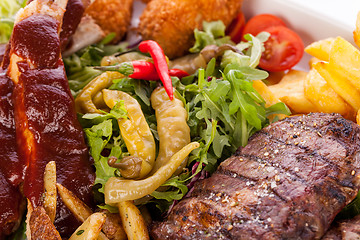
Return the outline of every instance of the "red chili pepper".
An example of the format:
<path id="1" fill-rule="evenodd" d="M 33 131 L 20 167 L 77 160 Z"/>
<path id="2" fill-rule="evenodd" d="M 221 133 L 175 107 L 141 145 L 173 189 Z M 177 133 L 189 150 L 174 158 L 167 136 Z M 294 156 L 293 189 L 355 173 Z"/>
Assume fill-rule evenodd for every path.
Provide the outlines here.
<path id="1" fill-rule="evenodd" d="M 129 77 L 137 79 L 141 79 L 154 81 L 159 80 L 159 77 L 155 67 L 153 63 L 145 61 L 132 61 L 133 68 L 133 72 Z"/>
<path id="2" fill-rule="evenodd" d="M 148 40 L 141 42 L 139 45 L 139 50 L 144 53 L 150 53 L 150 54 L 153 59 L 155 67 L 159 76 L 170 99 L 171 100 L 173 100 L 173 91 L 172 82 L 171 78 L 169 74 L 169 70 L 164 52 L 163 51 L 163 50 L 158 43 L 152 40 Z"/>
<path id="3" fill-rule="evenodd" d="M 121 73 L 126 76 L 128 76 L 135 79 L 141 79 L 145 80 L 156 81 L 160 79 L 160 78 L 157 72 L 154 64 L 150 62 L 138 60 L 139 61 L 125 62 L 112 66 L 111 66 L 94 67 L 94 69 L 105 71 L 117 71 Z M 172 76 L 180 78 L 180 79 L 189 75 L 187 72 L 179 69 L 170 69 L 169 71 L 169 75 Z"/>
<path id="4" fill-rule="evenodd" d="M 155 67 L 153 63 L 145 61 L 137 60 L 139 61 L 125 62 L 116 65 L 110 66 L 95 67 L 93 68 L 98 70 L 105 71 L 117 71 L 121 73 L 126 76 L 137 79 L 141 79 L 146 80 L 155 81 L 159 80 L 159 77 Z"/>
<path id="5" fill-rule="evenodd" d="M 186 71 L 178 69 L 170 69 L 169 71 L 169 75 L 172 76 L 178 77 L 180 79 L 184 77 L 189 76 L 189 75 Z"/>

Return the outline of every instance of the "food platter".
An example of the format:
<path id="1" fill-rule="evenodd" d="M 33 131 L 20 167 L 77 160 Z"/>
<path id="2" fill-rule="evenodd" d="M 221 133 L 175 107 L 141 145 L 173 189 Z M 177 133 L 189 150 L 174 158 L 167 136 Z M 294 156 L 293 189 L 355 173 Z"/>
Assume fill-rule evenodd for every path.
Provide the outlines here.
<path id="1" fill-rule="evenodd" d="M 147 227 L 152 228 L 152 234 L 157 234 L 154 225 L 162 221 L 158 226 L 168 221 L 169 217 L 159 219 L 146 226 L 145 221 L 139 213 L 138 205 L 143 201 L 172 199 L 168 214 L 180 215 L 182 223 L 190 219 L 193 213 L 193 218 L 207 214 L 217 207 L 215 205 L 213 209 L 202 209 L 199 213 L 190 212 L 197 207 L 192 207 L 185 217 L 178 214 L 181 203 L 176 202 L 184 197 L 185 200 L 183 202 L 200 197 L 200 202 L 205 199 L 208 202 L 214 197 L 226 197 L 220 202 L 225 203 L 231 198 L 233 202 L 224 208 L 227 208 L 225 212 L 235 206 L 240 213 L 244 208 L 237 205 L 247 204 L 250 209 L 253 204 L 236 196 L 241 195 L 237 193 L 251 188 L 256 196 L 252 201 L 261 206 L 261 202 L 269 200 L 276 210 L 277 206 L 281 209 L 289 209 L 288 203 L 291 205 L 291 210 L 286 210 L 287 217 L 293 217 L 293 212 L 299 211 L 306 215 L 310 213 L 310 220 L 317 220 L 317 216 L 313 216 L 311 211 L 312 207 L 321 209 L 323 202 L 318 202 L 322 192 L 315 192 L 320 189 L 326 193 L 327 189 L 323 186 L 328 186 L 336 188 L 340 195 L 344 192 L 342 183 L 332 182 L 332 176 L 335 180 L 344 180 L 340 178 L 348 177 L 350 182 L 359 176 L 355 176 L 358 170 L 357 161 L 351 162 L 352 165 L 344 166 L 345 158 L 349 157 L 351 160 L 357 153 L 348 153 L 348 148 L 356 148 L 356 141 L 353 146 L 348 140 L 355 138 L 360 141 L 360 130 L 354 122 L 346 120 L 340 114 L 333 114 L 334 111 L 322 111 L 322 108 L 319 108 L 305 95 L 312 90 L 316 93 L 323 92 L 314 88 L 320 85 L 343 101 L 344 108 L 352 106 L 348 119 L 354 120 L 354 116 L 360 107 L 360 97 L 358 97 L 357 90 L 360 91 L 360 76 L 355 89 L 354 86 L 344 89 L 355 94 L 348 94 L 347 104 L 321 76 L 311 79 L 309 73 L 313 73 L 319 69 L 324 73 L 331 73 L 331 70 L 328 70 L 324 66 L 336 65 L 333 71 L 342 71 L 343 65 L 352 66 L 359 62 L 350 58 L 360 53 L 351 43 L 355 46 L 352 31 L 355 29 L 356 9 L 360 9 L 360 5 L 354 1 L 348 0 L 347 9 L 342 9 L 344 12 L 331 13 L 323 6 L 325 2 L 317 2 L 315 5 L 309 1 L 299 2 L 294 0 L 243 0 L 243 11 L 247 19 L 262 13 L 270 13 L 278 16 L 286 22 L 287 27 L 291 28 L 300 35 L 306 47 L 315 41 L 341 35 L 342 38 L 332 39 L 326 54 L 319 58 L 316 54 L 311 55 L 318 58 L 318 62 L 312 62 L 313 65 L 309 67 L 310 55 L 305 54 L 301 61 L 294 68 L 303 71 L 292 71 L 291 68 L 295 63 L 285 70 L 276 70 L 285 75 L 278 78 L 282 85 L 268 81 L 268 73 L 264 71 L 265 67 L 259 66 L 264 69 L 256 68 L 262 55 L 261 51 L 267 48 L 264 47 L 271 32 L 244 36 L 249 41 L 235 47 L 229 44 L 216 45 L 215 34 L 209 34 L 214 40 L 212 44 L 207 44 L 219 48 L 227 45 L 227 49 L 222 50 L 221 61 L 217 53 L 205 62 L 205 66 L 195 68 L 198 69 L 189 74 L 185 71 L 187 79 L 182 76 L 172 75 L 178 78 L 174 80 L 170 78 L 170 70 L 183 70 L 177 69 L 172 64 L 173 58 L 167 59 L 159 44 L 154 41 L 140 41 L 139 37 L 132 31 L 138 26 L 139 16 L 146 5 L 139 0 L 134 0 L 133 14 L 129 33 L 127 34 L 127 42 L 132 46 L 132 43 L 139 43 L 136 49 L 131 49 L 130 51 L 137 51 L 138 54 L 142 55 L 142 64 L 146 63 L 146 66 L 155 66 L 155 79 L 147 79 L 150 75 L 147 71 L 142 77 L 136 77 L 133 74 L 136 68 L 135 63 L 139 64 L 138 60 L 126 60 L 125 62 L 110 63 L 110 59 L 107 66 L 102 65 L 103 61 L 92 64 L 81 66 L 83 69 L 99 71 L 98 75 L 85 84 L 86 86 L 75 90 L 69 86 L 75 99 L 75 108 L 68 109 L 77 111 L 96 169 L 96 182 L 99 183 L 105 196 L 105 202 L 101 202 L 103 208 L 110 208 L 116 206 L 125 228 L 130 227 L 137 220 L 128 220 L 128 211 L 140 217 L 138 228 L 143 230 L 144 235 L 147 235 Z M 173 133 L 169 142 L 168 139 L 162 138 L 162 129 L 166 134 L 171 127 L 160 124 L 161 120 L 165 120 L 159 115 L 156 108 L 156 97 L 151 97 L 158 93 L 161 96 L 161 103 L 168 101 L 170 104 L 173 97 L 177 98 L 177 105 L 171 106 L 176 114 L 178 114 L 182 124 L 176 124 L 185 136 L 179 136 L 180 140 L 186 140 L 185 147 L 182 146 L 176 150 L 168 148 L 166 154 L 171 151 L 170 158 L 164 164 L 159 161 L 160 151 L 163 150 L 161 143 L 168 142 L 170 147 L 174 148 L 176 136 Z M 340 201 L 335 202 L 336 210 L 331 210 L 329 216 L 319 216 L 320 222 L 325 222 L 323 230 L 313 231 L 306 222 L 297 221 L 295 216 L 295 223 L 305 230 L 297 233 L 297 229 L 290 229 L 290 235 L 280 235 L 283 236 L 302 236 L 308 230 L 311 236 L 321 236 L 344 206 L 351 202 L 356 196 L 359 186 L 355 183 L 351 187 L 353 191 Z M 150 149 L 152 153 L 138 157 L 135 151 L 133 154 L 129 148 L 136 146 L 136 143 L 125 140 L 126 137 L 131 132 L 122 127 L 126 120 L 126 124 L 142 124 L 141 126 L 151 139 L 149 149 L 142 149 L 145 152 Z M 327 159 L 333 150 L 322 149 L 323 144 L 319 143 L 330 139 L 335 146 L 338 141 L 346 142 L 349 146 L 344 147 L 346 155 L 339 159 L 331 156 Z M 267 149 L 268 142 L 274 141 L 274 146 L 295 149 L 294 151 L 300 151 L 305 157 L 299 161 L 296 157 L 294 159 L 290 150 L 290 154 L 286 150 L 281 154 L 282 157 L 270 157 L 275 159 L 268 158 L 268 156 L 279 152 L 279 149 Z M 286 189 L 288 184 L 293 181 L 298 190 L 278 193 L 280 197 L 278 200 L 273 193 L 268 200 L 268 192 L 276 192 L 277 182 L 281 185 L 283 179 L 288 179 L 283 182 Z M 295 111 L 290 106 L 291 101 L 285 102 L 279 96 L 284 92 L 285 95 L 281 97 L 294 97 L 290 99 L 295 100 L 295 104 L 307 106 L 304 102 L 305 99 L 313 108 L 307 107 L 305 111 Z M 246 180 L 253 181 L 250 173 L 255 172 L 268 164 L 272 166 L 271 169 L 278 168 L 274 176 L 272 170 L 267 170 L 259 174 L 258 180 L 256 177 L 253 184 Z M 233 222 L 222 226 L 222 231 L 225 231 L 225 235 L 234 228 L 242 229 L 243 219 L 237 225 Z M 65 66 L 70 68 L 70 62 L 83 57 L 83 52 L 76 52 L 72 57 L 64 58 Z M 129 53 L 127 50 L 116 50 L 111 56 L 103 55 L 103 59 L 112 57 L 115 59 Z M 192 130 L 202 131 L 198 138 L 191 136 L 193 142 L 190 143 L 190 129 L 188 129 L 192 121 L 188 119 L 193 118 Z M 256 215 L 244 216 L 245 221 L 251 225 L 245 225 L 244 228 L 251 226 L 252 223 L 257 222 L 259 218 Z M 209 191 L 214 195 L 205 196 L 207 194 L 192 193 L 201 191 L 201 184 L 203 184 L 205 190 L 209 181 L 212 186 Z M 229 180 L 229 185 L 216 183 L 216 176 L 231 177 L 233 180 Z M 285 85 L 300 91 L 299 96 L 287 96 Z M 231 167 L 226 170 L 227 166 L 232 157 L 240 159 L 236 164 L 239 168 L 234 170 Z M 157 135 L 156 144 L 160 144 L 157 162 L 160 162 L 157 167 L 153 165 L 155 159 L 156 147 L 153 135 Z M 312 161 L 319 161 L 327 167 L 321 167 L 318 169 L 315 165 L 313 169 L 305 170 L 312 165 Z M 348 47 L 347 55 L 342 58 L 341 54 L 337 55 L 335 53 L 339 52 L 340 47 Z M 126 171 L 128 167 L 136 164 L 139 166 L 134 171 L 134 174 L 127 175 Z M 295 84 L 286 85 L 289 81 L 282 80 L 291 77 L 293 72 L 298 72 L 295 74 Z M 308 202 L 308 197 L 314 197 L 314 206 L 310 204 L 302 208 L 302 202 Z M 341 169 L 345 169 L 345 175 L 337 175 L 336 169 L 332 169 L 333 164 Z M 312 182 L 313 177 L 305 171 L 311 171 L 319 175 L 319 181 Z M 267 135 L 266 131 L 273 131 L 274 139 L 261 137 L 261 134 Z M 141 121 L 132 122 L 134 114 L 142 113 Z M 61 81 L 75 81 L 70 76 L 74 76 L 67 72 L 68 80 L 64 75 Z M 53 190 L 56 188 L 56 175 L 51 177 L 51 182 Z M 130 228 L 124 230 L 128 236 L 138 231 Z M 16 68 L 10 68 L 10 77 L 17 76 Z M 286 118 L 285 115 L 291 115 L 290 109 L 294 115 L 308 113 L 294 118 Z M 163 83 L 152 84 L 143 80 L 161 80 Z M 120 71 L 121 66 L 130 67 L 132 72 Z M 136 111 L 131 112 L 129 100 L 136 105 Z M 11 61 L 19 61 L 15 58 L 16 52 L 11 50 Z M 214 224 L 211 226 L 214 236 L 219 236 Z M 50 209 L 50 213 L 44 213 L 55 218 L 55 209 Z M 307 135 L 316 142 L 315 144 L 307 143 Z M 260 162 L 249 157 L 249 155 L 266 162 L 264 166 Z M 284 225 L 282 218 L 277 223 L 281 230 Z M 90 93 L 92 86 L 99 86 L 99 90 Z M 171 111 L 171 108 L 167 106 L 161 107 L 160 112 L 164 110 Z M 328 116 L 330 120 L 324 124 L 324 121 L 316 122 L 318 119 L 326 119 Z M 254 190 L 256 186 L 264 192 L 259 195 L 256 195 L 260 192 Z M 291 133 L 294 126 L 299 127 L 298 132 Z M 310 191 L 303 188 L 308 180 Z M 277 232 L 276 228 L 272 224 L 265 225 L 276 230 L 269 231 Z M 175 125 L 175 120 L 161 121 Z M 38 199 L 32 200 L 31 205 L 36 206 Z M 205 21 L 203 34 L 208 34 Z M 285 125 L 279 128 L 272 127 L 279 123 Z M 202 55 L 202 49 L 198 50 L 198 56 L 206 58 Z M 165 234 L 170 234 L 168 230 L 162 231 L 160 226 L 158 229 Z M 349 59 L 347 64 L 341 65 L 337 63 L 347 62 L 341 60 Z M 132 88 L 126 89 L 122 87 L 128 83 Z M 286 119 L 284 121 L 271 124 L 278 119 Z M 357 71 L 353 70 L 354 68 L 348 67 L 351 74 Z M 106 217 L 101 213 L 101 221 L 104 222 Z M 287 132 L 279 135 L 280 132 L 288 127 Z M 309 83 L 315 83 L 307 80 L 317 80 L 318 85 Z M 259 150 L 252 152 L 251 150 L 254 147 L 259 147 Z M 168 80 L 167 83 L 162 76 L 167 74 Z M 298 175 L 299 169 L 304 169 L 301 176 Z M 329 9 L 335 9 L 331 4 L 326 5 Z M 107 81 L 106 86 L 101 86 L 101 82 Z M 65 89 L 72 103 L 70 92 Z M 201 238 L 201 231 L 194 230 Z M 106 43 L 99 43 L 99 47 L 104 47 Z M 347 128 L 344 134 L 339 134 L 344 128 Z M 260 221 L 272 221 L 267 217 Z M 281 175 L 281 181 L 277 171 L 279 170 L 283 175 Z M 330 80 L 339 74 L 330 75 Z M 76 123 L 76 114 L 71 115 Z M 163 174 L 163 169 L 172 169 Z M 319 223 L 314 223 L 314 228 L 318 228 Z M 237 127 L 241 126 L 241 132 L 237 132 Z M 147 60 L 149 54 L 154 60 Z M 144 161 L 150 155 L 151 161 Z M 211 190 L 214 187 L 220 187 L 216 191 Z M 312 157 L 316 153 L 317 159 L 313 160 Z M 21 35 L 13 34 L 13 39 Z M 178 92 L 173 96 L 173 88 Z M 296 178 L 288 178 L 292 173 Z M 198 182 L 194 186 L 192 178 Z M 228 221 L 219 217 L 218 221 Z M 324 156 L 317 152 L 325 151 Z M 27 192 L 33 193 L 29 186 Z M 172 180 L 177 184 L 169 185 Z M 292 52 L 286 47 L 286 53 Z M 331 97 L 326 98 L 337 103 Z M 189 154 L 189 162 L 183 160 L 186 159 Z M 251 163 L 257 168 L 251 169 Z M 165 191 L 161 187 L 169 186 Z M 37 196 L 41 196 L 42 187 Z M 312 192 L 313 196 L 308 196 L 308 192 Z M 342 81 L 335 81 L 334 86 Z M 247 163 L 238 163 L 245 161 L 242 159 L 243 156 Z M 201 221 L 194 221 L 194 224 L 201 223 Z M 193 105 L 185 105 L 185 103 L 194 103 Z M 222 36 L 224 35 L 225 27 L 224 24 Z M 162 176 L 161 181 L 155 178 Z M 56 174 L 56 166 L 52 172 Z M 88 178 L 92 179 L 92 171 Z M 73 205 L 81 205 L 81 201 Z M 317 49 L 313 46 L 312 53 Z M 160 89 L 166 89 L 160 94 Z M 150 108 L 150 102 L 155 105 Z M 51 108 L 46 108 L 45 111 L 50 111 Z M 118 140 L 124 138 L 124 143 Z M 343 89 L 339 90 L 340 93 L 344 93 Z M 253 139 L 259 138 L 259 140 L 254 142 Z M 97 230 L 100 235 L 101 227 Z M 288 89 L 291 93 L 298 93 Z M 72 213 L 71 206 L 67 206 Z M 255 236 L 262 236 L 265 232 Z M 44 175 L 51 174 L 45 171 Z M 233 185 L 239 188 L 234 190 Z M 289 197 L 280 194 L 289 194 Z M 325 197 L 334 198 L 325 194 Z M 264 214 L 268 214 L 269 211 L 264 211 Z M 18 113 L 21 109 L 16 107 Z M 88 212 L 85 215 L 90 215 L 91 211 Z M 54 227 L 50 221 L 49 226 Z M 174 173 L 179 170 L 179 175 Z M 195 38 L 198 30 L 195 30 Z M 11 62 L 10 66 L 16 66 Z M 327 94 L 319 94 L 320 97 Z M 311 112 L 323 112 L 311 114 Z M 197 148 L 200 150 L 191 152 Z M 188 223 L 184 223 L 186 229 Z M 72 234 L 78 235 L 77 231 Z M 23 129 L 18 128 L 16 130 L 19 131 Z M 140 106 L 139 103 L 147 106 Z M 87 183 L 92 181 L 84 180 Z M 33 214 L 30 209 L 30 216 Z M 59 35 L 54 31 L 54 35 Z M 175 106 L 179 109 L 175 111 Z M 203 181 L 198 180 L 208 178 Z M 233 183 L 238 181 L 238 185 Z M 355 96 L 354 100 L 350 97 Z M 253 134 L 254 137 L 248 138 Z M 107 74 L 113 74 L 113 77 Z M 360 111 L 359 111 L 359 120 L 360 120 Z M 137 186 L 131 184 L 140 184 Z M 18 122 L 20 121 L 17 119 L 14 120 Z M 235 150 L 238 152 L 234 155 Z M 215 169 L 220 165 L 218 170 Z M 307 155 L 311 155 L 308 159 Z M 118 165 L 115 164 L 119 160 Z M 147 119 L 144 116 L 145 112 Z M 151 187 L 144 187 L 144 186 L 151 186 Z"/>

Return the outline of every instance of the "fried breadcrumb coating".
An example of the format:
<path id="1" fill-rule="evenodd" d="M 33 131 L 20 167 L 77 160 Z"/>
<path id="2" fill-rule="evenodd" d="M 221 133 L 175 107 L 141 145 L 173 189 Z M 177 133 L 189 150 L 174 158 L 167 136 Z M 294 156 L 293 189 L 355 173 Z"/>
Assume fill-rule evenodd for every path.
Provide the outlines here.
<path id="1" fill-rule="evenodd" d="M 151 39 L 157 41 L 163 48 L 166 55 L 170 58 L 178 57 L 184 55 L 192 46 L 194 42 L 194 28 L 202 29 L 203 20 L 208 21 L 222 20 L 227 27 L 241 10 L 242 0 L 163 0 L 152 0 L 147 5 L 140 18 L 140 22 L 138 30 L 144 39 Z"/>
<path id="2" fill-rule="evenodd" d="M 99 25 L 106 35 L 113 32 L 117 35 L 113 41 L 116 42 L 122 39 L 126 33 L 128 29 L 131 20 L 133 0 L 94 0 L 89 6 L 86 10 L 84 14 L 91 16 L 95 21 Z"/>

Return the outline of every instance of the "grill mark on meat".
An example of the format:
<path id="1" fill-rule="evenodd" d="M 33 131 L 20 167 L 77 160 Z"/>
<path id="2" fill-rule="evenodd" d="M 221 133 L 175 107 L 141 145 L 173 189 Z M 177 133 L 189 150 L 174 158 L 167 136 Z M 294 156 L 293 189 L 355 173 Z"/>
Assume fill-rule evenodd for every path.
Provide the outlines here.
<path id="1" fill-rule="evenodd" d="M 293 199 L 288 197 L 289 196 L 294 197 L 293 193 L 292 196 L 291 192 L 300 193 L 297 195 L 302 196 L 303 192 L 298 190 L 307 188 L 303 181 L 299 182 L 297 178 L 297 181 L 285 172 L 279 172 L 278 175 L 280 180 L 278 186 L 273 188 L 271 187 L 268 189 L 280 199 L 286 202 L 290 203 L 295 202 L 294 204 L 299 205 L 305 200 L 312 200 L 309 196 L 304 197 L 294 201 Z M 255 179 L 261 182 L 265 181 L 268 179 L 272 179 L 272 182 L 276 182 L 273 179 L 276 174 L 271 171 L 267 171 L 260 168 L 259 172 L 266 172 L 273 175 L 265 176 L 260 179 Z M 242 166 L 248 166 L 250 160 L 246 160 L 243 155 L 244 160 Z M 312 214 L 312 218 L 317 219 L 316 221 L 324 222 L 324 219 L 316 218 Z M 308 210 L 308 212 L 304 211 L 302 215 L 309 215 L 312 210 Z M 316 194 L 315 198 L 319 197 L 324 194 L 322 192 L 317 194 Z M 250 169 L 242 169 L 244 173 L 248 173 Z M 344 203 L 343 199 L 339 200 L 339 204 L 343 205 Z M 340 194 L 336 195 L 335 189 L 331 189 L 334 193 L 335 196 L 341 196 Z M 219 173 L 224 171 L 222 166 L 220 166 Z M 256 171 L 251 173 L 256 176 L 258 175 Z M 283 181 L 290 181 L 286 184 L 283 184 L 282 185 Z M 329 216 L 325 215 L 324 217 L 326 220 Z M 260 163 L 253 161 L 253 163 Z M 267 184 L 270 186 L 272 184 Z M 320 208 L 316 210 L 321 210 Z M 313 198 L 313 202 L 315 202 L 314 200 Z M 231 162 L 233 161 L 228 161 Z M 256 169 L 258 168 L 253 168 Z"/>
<path id="2" fill-rule="evenodd" d="M 259 132 L 259 134 L 264 135 L 265 135 L 269 138 L 277 142 L 279 142 L 287 146 L 287 145 L 299 148 L 305 151 L 305 153 L 310 154 L 308 155 L 313 156 L 317 159 L 325 163 L 329 164 L 329 168 L 330 167 L 334 170 L 339 170 L 339 166 L 336 162 L 332 161 L 325 156 L 322 155 L 318 153 L 319 152 L 315 149 L 310 149 L 309 146 L 305 146 L 300 143 L 297 143 L 285 142 L 281 140 L 266 132 Z"/>
<path id="3" fill-rule="evenodd" d="M 356 196 L 360 183 L 357 175 L 350 172 L 360 167 L 359 156 L 360 129 L 350 122 L 338 121 L 339 115 L 318 113 L 310 116 L 296 117 L 273 124 L 263 130 L 269 134 L 258 133 L 253 136 L 246 147 L 239 149 L 234 156 L 223 162 L 213 176 L 196 184 L 192 195 L 177 205 L 169 216 L 166 222 L 154 224 L 151 233 L 155 239 L 213 239 L 217 238 L 234 239 L 319 239 L 326 230 L 339 211 Z M 219 228 L 206 228 L 200 223 L 194 228 L 188 228 L 183 225 L 179 218 L 196 218 L 202 212 L 190 212 L 195 208 L 199 211 L 216 212 L 220 214 L 202 215 L 211 217 L 212 222 Z M 300 132 L 290 141 L 288 132 L 290 123 L 294 126 L 304 126 L 296 130 Z M 305 144 L 295 144 L 295 140 L 302 139 L 302 135 L 313 136 L 312 140 Z M 215 192 L 222 192 L 223 198 L 217 201 L 209 199 L 209 195 L 215 196 Z M 233 205 L 231 201 L 238 201 L 239 205 Z M 340 131 L 342 127 L 346 129 L 344 134 Z M 177 215 L 176 211 L 181 209 L 181 214 Z M 204 229 L 208 230 L 207 235 L 203 234 Z M 218 234 L 225 231 L 228 235 Z M 324 149 L 324 143 L 330 144 Z M 332 151 L 331 147 L 335 147 L 336 151 Z M 320 133 L 314 132 L 313 127 Z"/>
<path id="4" fill-rule="evenodd" d="M 341 166 L 338 165 L 338 159 L 334 159 L 337 161 L 334 161 L 320 154 L 319 153 L 316 149 L 314 150 L 309 149 L 309 147 L 298 144 L 287 143 L 281 140 L 276 138 L 270 134 L 266 132 L 262 132 L 258 133 L 261 134 L 265 135 L 272 140 L 280 142 L 281 144 L 295 146 L 293 147 L 298 147 L 302 149 L 311 156 L 314 156 L 314 159 L 318 160 L 329 166 L 332 170 L 330 173 L 333 171 L 337 172 L 341 172 Z M 345 180 L 338 182 L 340 183 L 345 187 L 354 187 L 354 185 L 350 180 L 346 179 L 343 179 Z M 314 161 L 314 163 L 313 167 L 316 167 L 316 161 Z M 343 173 L 347 176 L 349 174 Z M 295 175 L 297 174 L 292 173 Z"/>

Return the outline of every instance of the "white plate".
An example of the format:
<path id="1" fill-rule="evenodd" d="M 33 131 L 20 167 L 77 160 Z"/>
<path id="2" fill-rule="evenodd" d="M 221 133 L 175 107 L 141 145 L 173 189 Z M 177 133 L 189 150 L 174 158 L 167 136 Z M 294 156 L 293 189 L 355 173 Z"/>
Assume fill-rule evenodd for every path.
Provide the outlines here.
<path id="1" fill-rule="evenodd" d="M 327 38 L 340 36 L 354 44 L 352 32 L 355 28 L 356 17 L 357 11 L 360 11 L 360 0 L 275 0 L 244 0 L 243 10 L 247 20 L 252 16 L 262 13 L 270 13 L 278 16 L 284 20 L 288 26 L 300 35 L 304 42 L 305 46 L 315 41 Z M 301 69 L 308 69 L 308 60 L 311 58 L 306 52 L 301 62 L 294 68 Z"/>

